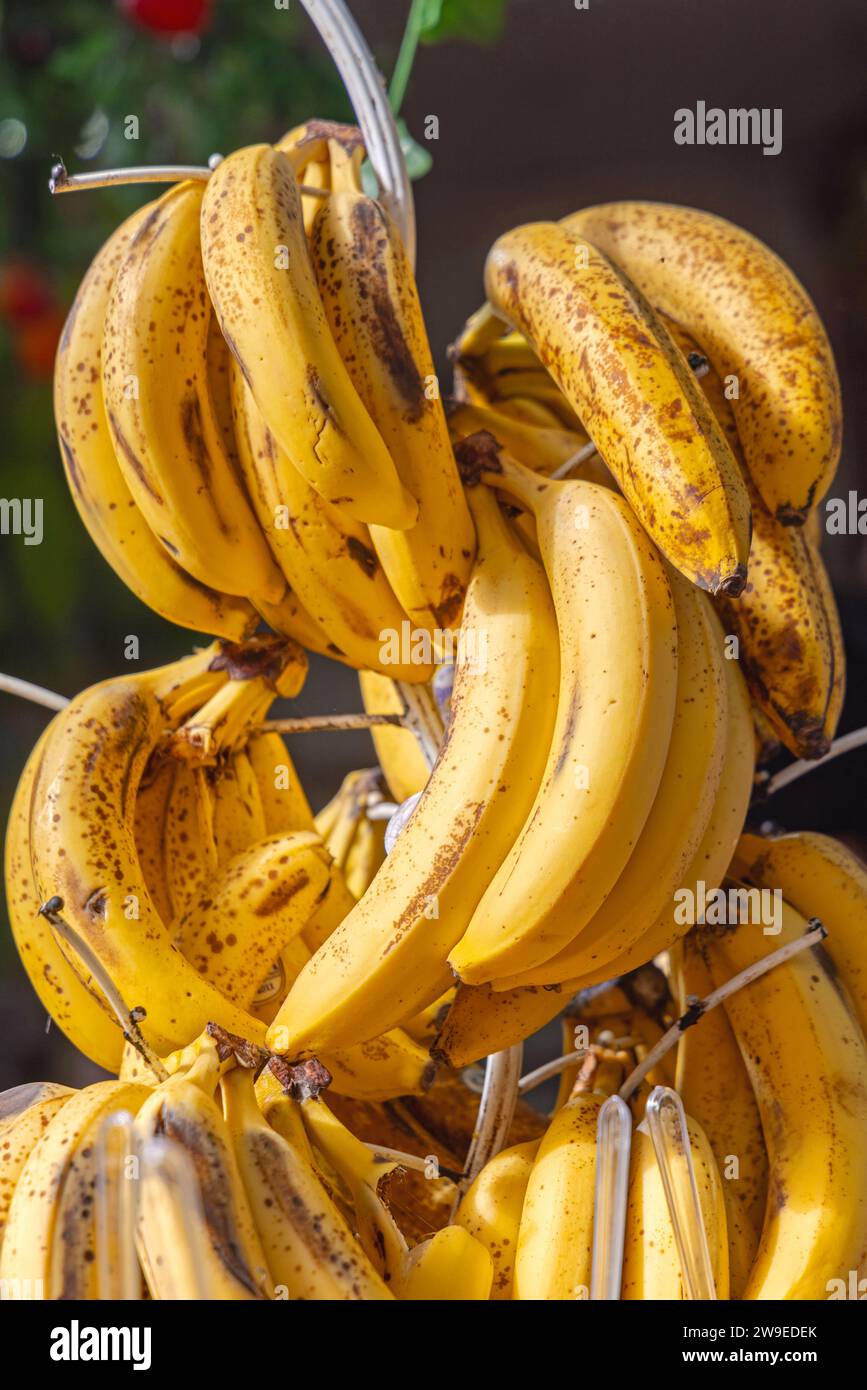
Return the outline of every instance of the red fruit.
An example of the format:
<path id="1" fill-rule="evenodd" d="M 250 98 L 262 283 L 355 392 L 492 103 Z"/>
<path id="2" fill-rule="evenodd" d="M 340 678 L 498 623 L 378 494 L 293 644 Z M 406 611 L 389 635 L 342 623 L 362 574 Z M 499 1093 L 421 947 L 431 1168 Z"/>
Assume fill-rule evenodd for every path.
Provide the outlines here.
<path id="1" fill-rule="evenodd" d="M 19 326 L 42 315 L 53 305 L 53 295 L 51 285 L 46 275 L 39 269 L 23 261 L 8 261 L 0 266 L 0 314 L 14 325 Z"/>
<path id="2" fill-rule="evenodd" d="M 211 0 L 118 0 L 119 7 L 124 15 L 152 32 L 166 35 L 187 34 L 200 34 L 210 20 Z"/>
<path id="3" fill-rule="evenodd" d="M 52 377 L 57 347 L 65 319 L 64 313 L 58 308 L 53 307 L 48 309 L 38 317 L 29 320 L 19 328 L 15 341 L 15 356 L 20 366 L 28 377 L 36 381 L 48 381 Z"/>

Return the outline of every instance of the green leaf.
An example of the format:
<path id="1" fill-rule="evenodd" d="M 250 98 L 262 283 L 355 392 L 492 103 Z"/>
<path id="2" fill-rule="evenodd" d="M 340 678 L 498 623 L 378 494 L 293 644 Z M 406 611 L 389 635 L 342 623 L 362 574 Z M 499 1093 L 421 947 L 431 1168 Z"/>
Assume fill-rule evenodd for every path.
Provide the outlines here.
<path id="1" fill-rule="evenodd" d="M 422 41 L 429 44 L 451 39 L 459 39 L 482 43 L 493 43 L 500 37 L 505 20 L 506 0 L 426 0 L 421 32 Z"/>
<path id="2" fill-rule="evenodd" d="M 408 129 L 405 120 L 401 117 L 396 121 L 402 151 L 406 162 L 409 176 L 411 180 L 415 181 L 425 176 L 432 169 L 433 160 L 432 156 L 427 148 L 417 142 Z"/>

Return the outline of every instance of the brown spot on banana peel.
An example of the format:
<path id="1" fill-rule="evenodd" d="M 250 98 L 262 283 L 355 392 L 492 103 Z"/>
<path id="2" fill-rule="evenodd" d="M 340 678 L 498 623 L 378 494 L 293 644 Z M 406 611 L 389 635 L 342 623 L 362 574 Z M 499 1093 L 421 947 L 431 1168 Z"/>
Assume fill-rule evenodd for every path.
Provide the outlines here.
<path id="1" fill-rule="evenodd" d="M 254 917 L 267 917 L 284 909 L 298 893 L 304 889 L 310 881 L 309 876 L 306 871 L 301 870 L 296 873 L 294 877 L 274 887 L 264 900 L 254 908 Z"/>
<path id="2" fill-rule="evenodd" d="M 325 422 L 330 423 L 338 433 L 343 434 L 342 428 L 331 403 L 326 393 L 320 376 L 314 364 L 308 364 L 306 371 L 307 384 L 316 406 L 321 414 L 325 417 Z"/>
<path id="3" fill-rule="evenodd" d="M 373 577 L 379 569 L 379 560 L 374 550 L 366 545 L 356 537 L 349 535 L 346 539 L 346 549 L 351 559 L 357 563 L 367 577 Z"/>
<path id="4" fill-rule="evenodd" d="M 371 338 L 377 355 L 384 365 L 407 409 L 407 418 L 414 423 L 421 417 L 425 404 L 424 386 L 418 368 L 397 316 L 389 289 L 387 268 L 384 257 L 389 237 L 388 226 L 383 211 L 373 199 L 361 199 L 352 207 L 351 220 L 354 241 L 351 271 L 359 280 L 362 295 L 369 303 Z"/>
<path id="5" fill-rule="evenodd" d="M 464 819 L 454 826 L 449 837 L 437 852 L 427 878 L 394 923 L 392 938 L 383 950 L 383 957 L 399 945 L 404 935 L 416 925 L 431 901 L 436 898 L 456 867 L 486 808 L 484 802 L 464 806 Z"/>
<path id="6" fill-rule="evenodd" d="M 146 490 L 158 505 L 163 506 L 165 501 L 156 487 L 146 468 L 133 449 L 122 430 L 114 413 L 110 411 L 108 417 L 115 445 L 119 448 Z"/>

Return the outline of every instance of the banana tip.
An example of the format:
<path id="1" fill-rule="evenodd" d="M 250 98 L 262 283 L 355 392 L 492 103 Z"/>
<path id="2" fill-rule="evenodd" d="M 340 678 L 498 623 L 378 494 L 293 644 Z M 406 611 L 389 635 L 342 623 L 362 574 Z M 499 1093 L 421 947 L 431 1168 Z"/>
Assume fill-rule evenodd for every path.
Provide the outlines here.
<path id="1" fill-rule="evenodd" d="M 741 594 L 745 586 L 747 578 L 747 565 L 742 563 L 737 565 L 733 571 L 720 581 L 714 592 L 716 596 L 737 597 Z"/>

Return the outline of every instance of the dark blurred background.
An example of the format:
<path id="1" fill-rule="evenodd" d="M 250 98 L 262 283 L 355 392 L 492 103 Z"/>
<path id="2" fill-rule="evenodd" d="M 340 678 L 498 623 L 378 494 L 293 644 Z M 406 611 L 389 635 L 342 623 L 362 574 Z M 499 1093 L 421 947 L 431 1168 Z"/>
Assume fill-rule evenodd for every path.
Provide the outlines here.
<path id="1" fill-rule="evenodd" d="M 554 218 L 586 204 L 623 197 L 679 202 L 721 213 L 767 241 L 804 281 L 827 325 L 843 381 L 846 421 L 843 465 L 832 493 L 867 492 L 864 457 L 867 434 L 867 9 L 861 0 L 792 6 L 791 0 L 728 0 L 723 8 L 676 0 L 591 0 L 584 11 L 571 0 L 430 0 L 429 39 L 419 49 L 403 108 L 408 128 L 433 162 L 415 186 L 419 227 L 419 283 L 435 357 L 446 381 L 445 348 L 481 297 L 485 251 L 500 232 L 522 221 Z M 296 2 L 284 10 L 246 0 L 52 0 L 7 0 L 0 13 L 0 402 L 3 497 L 43 497 L 46 535 L 40 547 L 0 535 L 0 669 L 67 694 L 120 670 L 125 636 L 139 635 L 142 666 L 158 665 L 189 648 L 189 638 L 146 611 L 121 585 L 88 540 L 67 493 L 53 434 L 50 381 L 54 346 L 78 281 L 99 244 L 148 191 L 111 189 L 50 199 L 46 184 L 53 155 L 62 154 L 72 171 L 153 162 L 204 163 L 210 153 L 277 136 L 308 116 L 349 118 L 351 113 L 320 40 Z M 31 1078 L 80 1083 L 94 1072 L 47 1022 L 19 965 L 4 916 L 0 928 L 0 1088 Z M 767 813 L 783 824 L 863 837 L 866 751 L 820 770 L 775 800 Z M 825 538 L 824 551 L 842 610 L 849 662 L 849 688 L 842 729 L 867 724 L 867 547 L 858 536 Z M 755 147 L 684 147 L 673 141 L 674 111 L 702 100 L 711 105 L 781 108 L 782 153 L 770 158 Z M 315 807 L 332 795 L 345 771 L 374 761 L 366 734 L 295 737 L 291 747 Z M 16 779 L 48 713 L 0 693 L 0 823 L 4 824 Z M 387 76 L 398 53 L 410 0 L 349 0 Z M 360 709 L 356 678 L 341 666 L 316 659 L 295 712 Z M 438 116 L 439 140 L 424 141 L 425 117 Z M 128 115 L 139 117 L 139 140 L 123 138 Z"/>

